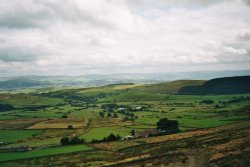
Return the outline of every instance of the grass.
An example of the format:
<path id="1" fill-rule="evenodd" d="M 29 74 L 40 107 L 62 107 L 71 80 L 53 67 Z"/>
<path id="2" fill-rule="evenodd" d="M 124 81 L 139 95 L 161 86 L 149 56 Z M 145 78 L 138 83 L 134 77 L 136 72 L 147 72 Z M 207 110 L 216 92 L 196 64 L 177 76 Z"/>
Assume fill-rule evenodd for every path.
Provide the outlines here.
<path id="1" fill-rule="evenodd" d="M 39 135 L 43 133 L 43 130 L 0 130 L 0 141 L 3 142 L 14 142 L 22 140 L 29 138 L 30 138 L 34 135 Z"/>
<path id="2" fill-rule="evenodd" d="M 1 102 L 10 104 L 16 107 L 36 106 L 45 105 L 53 105 L 65 103 L 64 99 L 56 98 L 42 97 L 30 95 L 31 94 L 0 94 L 0 100 Z"/>
<path id="3" fill-rule="evenodd" d="M 8 148 L 21 146 L 38 147 L 45 147 L 53 145 L 53 146 L 57 146 L 61 143 L 60 142 L 61 137 L 54 137 L 52 138 L 36 139 L 36 138 L 34 139 L 33 137 L 33 139 L 22 142 L 15 143 L 2 146 L 0 147 L 3 148 Z"/>
<path id="4" fill-rule="evenodd" d="M 13 116 L 17 116 L 25 118 L 60 118 L 65 114 L 61 113 L 50 112 L 38 111 L 30 111 L 26 112 L 21 112 L 13 114 L 11 115 Z"/>
<path id="5" fill-rule="evenodd" d="M 201 80 L 180 80 L 171 82 L 155 84 L 145 85 L 137 86 L 131 89 L 136 90 L 141 92 L 154 93 L 163 93 L 167 94 L 174 93 L 174 94 L 178 93 L 179 89 L 180 89 L 185 86 L 194 85 L 201 85 L 205 82 Z"/>
<path id="6" fill-rule="evenodd" d="M 93 148 L 89 146 L 83 145 L 74 145 L 70 146 L 66 146 L 54 147 L 50 147 L 42 149 L 38 149 L 26 152 L 0 152 L 0 161 L 6 161 L 22 159 L 33 158 L 41 157 L 46 156 L 61 154 L 76 152 L 92 150 Z"/>
<path id="7" fill-rule="evenodd" d="M 68 95 L 67 100 L 68 104 L 58 106 L 59 103 L 65 103 L 64 99 L 47 97 L 26 93 L 18 94 L 0 94 L 0 102 L 12 104 L 19 107 L 32 106 L 49 105 L 50 107 L 35 110 L 29 109 L 18 109 L 6 112 L 0 112 L 0 141 L 9 142 L 10 144 L 2 146 L 0 148 L 7 148 L 26 145 L 32 147 L 43 147 L 43 149 L 39 149 L 24 153 L 4 152 L 0 152 L 0 161 L 30 158 L 81 151 L 91 149 L 87 146 L 80 145 L 76 146 L 58 147 L 50 147 L 60 145 L 60 139 L 65 136 L 78 136 L 85 139 L 89 142 L 93 139 L 102 139 L 112 133 L 116 135 L 124 136 L 130 134 L 131 130 L 140 130 L 154 128 L 159 119 L 167 117 L 172 120 L 178 120 L 181 130 L 185 131 L 190 130 L 214 127 L 250 120 L 246 113 L 235 113 L 241 108 L 245 106 L 249 106 L 249 101 L 244 101 L 236 103 L 228 104 L 224 102 L 243 96 L 250 96 L 250 94 L 238 95 L 184 95 L 164 94 L 170 90 L 177 91 L 178 85 L 184 84 L 176 82 L 173 89 L 166 84 L 142 85 L 112 85 L 95 88 L 73 89 L 64 89 L 59 91 L 51 92 L 49 95 L 57 94 Z M 99 117 L 99 112 L 103 111 L 101 104 L 114 103 L 131 107 L 146 107 L 146 111 L 139 111 L 133 112 L 138 118 L 133 121 L 122 121 L 129 114 L 118 113 L 118 118 L 107 118 L 107 111 L 104 118 Z M 83 97 L 90 97 L 96 101 L 87 104 L 78 99 L 69 99 L 74 96 Z M 200 102 L 207 99 L 215 101 L 213 104 L 201 104 Z M 78 107 L 70 106 L 72 100 L 74 104 L 81 103 Z M 71 130 L 67 129 L 68 125 L 73 125 L 76 129 Z M 117 142 L 125 147 L 129 143 Z M 28 127 L 35 130 L 23 130 Z M 69 118 L 61 118 L 66 114 Z M 114 109 L 115 114 L 120 110 Z M 12 128 L 9 130 L 2 130 L 5 128 Z M 21 120 L 33 120 L 31 122 Z M 219 108 L 214 106 L 219 104 Z M 34 134 L 39 135 L 34 138 Z"/>
<path id="8" fill-rule="evenodd" d="M 167 95 L 159 94 L 154 94 L 139 92 L 128 91 L 128 92 L 116 95 L 117 96 L 108 97 L 104 99 L 100 100 L 100 102 L 115 101 L 145 101 L 158 100 L 162 100 L 166 99 Z"/>
<path id="9" fill-rule="evenodd" d="M 84 128 L 86 123 L 84 119 L 71 119 L 65 118 L 61 118 L 59 119 L 49 120 L 40 122 L 27 128 L 28 129 L 67 129 L 69 125 L 72 125 L 74 129 L 75 128 Z"/>
<path id="10" fill-rule="evenodd" d="M 118 135 L 118 133 L 121 137 L 126 135 L 130 134 L 131 130 L 132 129 L 124 127 L 118 126 L 114 126 L 110 127 L 105 127 L 95 128 L 91 128 L 88 132 L 81 135 L 80 137 L 86 139 L 88 141 L 92 141 L 92 139 L 99 139 L 97 140 L 103 139 L 103 138 L 108 136 L 111 132 L 112 133 L 116 135 Z"/>
<path id="11" fill-rule="evenodd" d="M 70 118 L 93 118 L 98 117 L 98 114 L 101 110 L 102 112 L 102 109 L 94 108 L 89 108 L 87 109 L 83 109 L 78 111 L 72 112 L 68 115 Z"/>
<path id="12" fill-rule="evenodd" d="M 1 115 L 0 118 L 0 120 L 9 120 L 19 118 L 19 116 L 13 115 Z"/>

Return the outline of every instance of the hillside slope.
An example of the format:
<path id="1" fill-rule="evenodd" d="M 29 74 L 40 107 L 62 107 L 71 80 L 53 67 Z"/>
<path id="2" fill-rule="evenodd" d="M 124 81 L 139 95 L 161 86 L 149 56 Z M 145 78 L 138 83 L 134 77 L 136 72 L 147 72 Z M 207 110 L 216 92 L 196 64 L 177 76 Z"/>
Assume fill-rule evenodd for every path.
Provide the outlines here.
<path id="1" fill-rule="evenodd" d="M 131 90 L 139 91 L 149 93 L 157 93 L 170 94 L 174 94 L 178 93 L 180 89 L 186 86 L 200 85 L 204 84 L 205 81 L 203 80 L 179 80 L 175 81 L 163 83 L 155 84 L 146 85 L 142 85 L 132 88 Z"/>
<path id="2" fill-rule="evenodd" d="M 213 79 L 206 82 L 202 85 L 198 85 L 186 86 L 180 89 L 178 93 L 181 94 L 233 94 L 250 93 L 250 76 L 239 76 L 237 77 L 230 77 Z"/>

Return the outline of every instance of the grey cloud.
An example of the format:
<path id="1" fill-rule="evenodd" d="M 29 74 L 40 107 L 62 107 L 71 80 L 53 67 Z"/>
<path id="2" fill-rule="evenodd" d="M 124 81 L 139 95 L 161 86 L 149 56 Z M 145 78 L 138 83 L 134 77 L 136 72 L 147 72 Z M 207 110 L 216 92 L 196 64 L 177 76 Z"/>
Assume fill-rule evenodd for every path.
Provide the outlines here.
<path id="1" fill-rule="evenodd" d="M 249 28 L 250 24 L 248 17 L 249 7 L 237 0 L 223 1 L 216 0 L 208 1 L 189 0 L 184 1 L 176 0 L 164 1 L 146 0 L 141 1 L 91 0 L 81 1 L 77 0 L 51 1 L 13 0 L 0 3 L 0 70 L 5 69 L 5 73 L 12 72 L 22 68 L 19 73 L 37 73 L 50 74 L 51 70 L 55 74 L 67 74 L 93 71 L 103 73 L 121 70 L 124 71 L 163 70 L 162 72 L 175 69 L 185 70 L 204 65 L 204 69 L 212 69 L 223 63 L 240 69 L 242 64 L 249 64 Z M 219 68 L 226 68 L 225 65 Z"/>
<path id="2" fill-rule="evenodd" d="M 7 48 L 0 48 L 0 60 L 6 62 L 30 62 L 36 60 L 39 56 L 38 57 L 37 53 L 32 53 L 31 50 L 29 50 L 25 51 L 19 48 L 13 47 L 9 47 Z"/>
<path id="3" fill-rule="evenodd" d="M 142 6 L 140 5 L 147 6 L 159 6 L 163 8 L 161 9 L 166 9 L 170 7 L 182 7 L 186 8 L 197 7 L 206 7 L 220 3 L 227 2 L 231 2 L 236 0 L 161 0 L 157 1 L 153 0 L 141 0 L 133 1 L 127 0 L 127 3 L 133 6 L 133 5 L 138 6 Z M 244 2 L 246 1 L 250 1 L 248 0 L 244 0 Z"/>
<path id="4" fill-rule="evenodd" d="M 0 27 L 18 28 L 22 28 L 37 27 L 44 26 L 48 25 L 46 24 L 48 19 L 51 19 L 52 14 L 50 10 L 45 6 L 37 1 L 37 3 L 33 1 L 27 0 L 23 1 L 13 0 L 14 1 L 2 2 L 1 1 L 0 10 Z"/>
<path id="5" fill-rule="evenodd" d="M 0 27 L 15 28 L 42 28 L 49 27 L 56 23 L 61 22 L 65 22 L 71 24 L 79 24 L 83 23 L 90 24 L 96 27 L 101 28 L 107 28 L 109 29 L 116 28 L 112 20 L 105 19 L 105 17 L 95 15 L 100 11 L 93 11 L 93 12 L 89 9 L 85 7 L 81 7 L 78 3 L 82 1 L 72 1 L 68 0 L 64 1 L 49 1 L 47 0 L 43 1 L 25 0 L 23 1 L 15 0 L 12 1 L 3 3 L 0 4 Z M 115 11 L 119 11 L 119 7 L 118 9 Z M 105 15 L 105 13 L 102 14 Z"/>

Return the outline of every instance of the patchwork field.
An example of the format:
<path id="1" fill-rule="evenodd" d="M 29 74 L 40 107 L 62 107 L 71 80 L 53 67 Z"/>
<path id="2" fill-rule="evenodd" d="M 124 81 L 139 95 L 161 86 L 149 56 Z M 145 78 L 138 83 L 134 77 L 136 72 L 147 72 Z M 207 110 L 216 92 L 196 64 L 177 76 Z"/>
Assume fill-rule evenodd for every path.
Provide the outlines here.
<path id="1" fill-rule="evenodd" d="M 184 85 L 190 85 L 193 81 L 179 81 L 172 83 L 147 85 L 121 84 L 98 87 L 71 89 L 52 89 L 43 93 L 34 91 L 23 93 L 17 93 L 5 92 L 0 95 L 0 103 L 3 109 L 0 113 L 0 165 L 9 166 L 16 165 L 23 166 L 27 164 L 41 166 L 70 166 L 76 164 L 80 166 L 132 166 L 141 165 L 156 166 L 162 164 L 169 166 L 188 166 L 191 160 L 197 164 L 205 162 L 211 165 L 226 164 L 225 159 L 232 157 L 241 158 L 240 162 L 246 162 L 249 144 L 249 136 L 250 104 L 250 94 L 192 95 L 175 94 Z M 162 117 L 177 121 L 179 126 L 179 132 L 175 134 L 148 137 L 139 135 L 149 131 L 156 131 L 157 123 Z M 135 139 L 121 142 L 120 138 L 132 135 L 139 136 Z M 119 141 L 108 141 L 110 134 L 112 140 L 119 135 Z M 207 153 L 198 160 L 199 154 L 204 151 Z M 19 148 L 30 149 L 20 152 L 14 150 Z M 195 81 L 194 84 L 201 84 L 205 81 Z M 66 137 L 66 146 L 61 140 Z M 230 134 L 230 129 L 234 129 L 235 133 Z M 231 150 L 231 145 L 236 146 L 235 150 Z"/>

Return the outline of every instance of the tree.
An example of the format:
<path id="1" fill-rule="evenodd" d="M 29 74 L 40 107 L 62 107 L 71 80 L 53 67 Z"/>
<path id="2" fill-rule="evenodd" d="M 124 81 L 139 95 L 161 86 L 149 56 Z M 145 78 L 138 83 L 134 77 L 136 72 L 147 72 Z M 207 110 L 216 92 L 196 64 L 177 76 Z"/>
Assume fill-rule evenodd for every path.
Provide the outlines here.
<path id="1" fill-rule="evenodd" d="M 68 125 L 68 129 L 73 129 L 73 126 L 72 125 Z"/>
<path id="2" fill-rule="evenodd" d="M 70 139 L 67 137 L 63 137 L 61 140 L 61 145 L 68 145 L 73 144 L 71 145 L 76 144 L 80 144 L 85 143 L 85 139 L 81 138 L 81 139 L 77 137 L 72 137 L 74 138 Z"/>
<path id="3" fill-rule="evenodd" d="M 202 100 L 201 103 L 208 104 L 213 104 L 215 102 L 212 100 Z"/>
<path id="4" fill-rule="evenodd" d="M 85 142 L 85 140 L 83 139 L 81 139 L 77 137 L 73 137 L 70 142 L 70 144 L 80 144 Z"/>
<path id="5" fill-rule="evenodd" d="M 129 120 L 129 116 L 128 118 L 127 116 L 123 118 L 123 120 L 124 122 Z"/>
<path id="6" fill-rule="evenodd" d="M 135 136 L 135 130 L 133 130 L 135 129 L 131 130 L 131 135 L 134 136 Z"/>
<path id="7" fill-rule="evenodd" d="M 106 137 L 103 138 L 103 141 L 116 141 L 121 139 L 120 135 L 115 135 L 112 133 L 110 134 Z"/>
<path id="8" fill-rule="evenodd" d="M 104 112 L 99 112 L 99 116 L 103 118 L 104 118 L 104 114 L 105 116 Z"/>
<path id="9" fill-rule="evenodd" d="M 61 142 L 61 145 L 67 145 L 71 142 L 70 141 L 68 137 L 63 137 L 60 142 Z"/>
<path id="10" fill-rule="evenodd" d="M 8 104 L 0 104 L 0 111 L 6 111 L 14 109 L 14 107 L 12 105 Z"/>
<path id="11" fill-rule="evenodd" d="M 107 117 L 112 117 L 112 114 L 109 112 L 107 115 Z"/>
<path id="12" fill-rule="evenodd" d="M 168 120 L 167 118 L 164 118 L 160 119 L 157 123 L 157 129 L 160 130 L 172 133 L 173 132 L 175 132 L 179 130 L 179 124 L 177 120 Z"/>
<path id="13" fill-rule="evenodd" d="M 112 141 L 116 140 L 116 137 L 112 132 L 107 138 L 108 141 Z"/>
<path id="14" fill-rule="evenodd" d="M 68 118 L 68 116 L 67 115 L 63 115 L 62 118 Z"/>
<path id="15" fill-rule="evenodd" d="M 113 116 L 113 118 L 118 118 L 118 114 L 116 113 L 114 113 Z"/>

